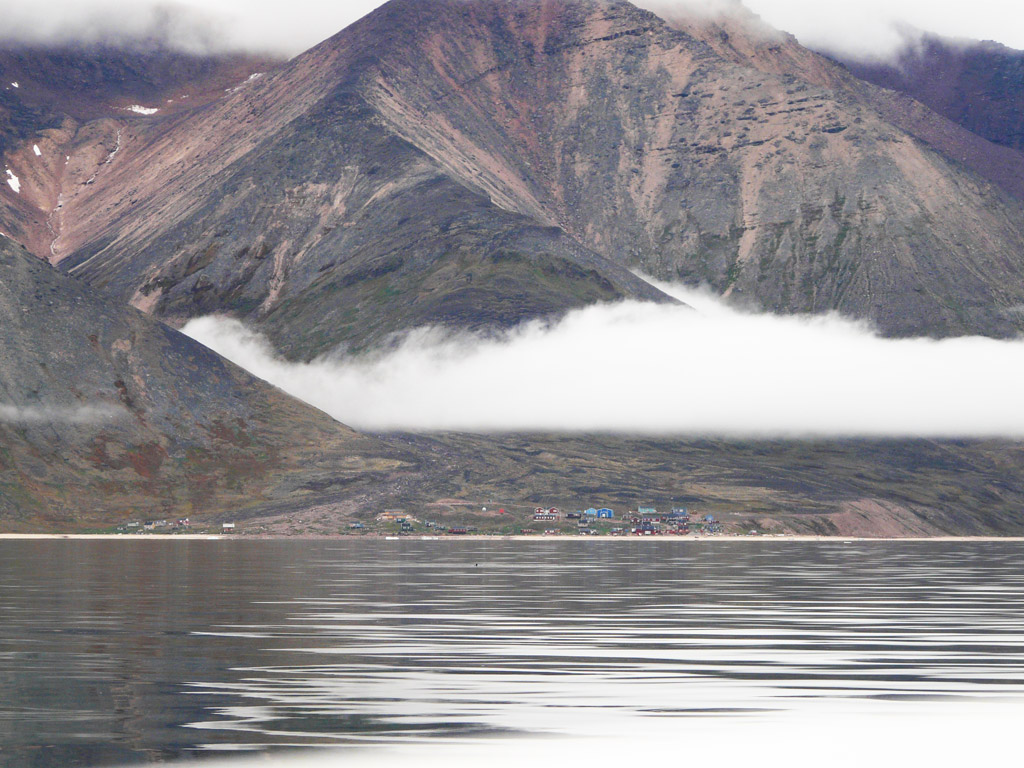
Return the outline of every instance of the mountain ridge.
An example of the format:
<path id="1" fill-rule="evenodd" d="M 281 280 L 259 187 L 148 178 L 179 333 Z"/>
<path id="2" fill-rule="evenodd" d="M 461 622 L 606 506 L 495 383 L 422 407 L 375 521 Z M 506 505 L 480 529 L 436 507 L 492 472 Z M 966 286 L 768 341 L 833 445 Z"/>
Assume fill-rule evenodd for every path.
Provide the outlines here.
<path id="1" fill-rule="evenodd" d="M 923 34 L 897 53 L 892 62 L 861 61 L 847 56 L 838 59 L 857 77 L 885 88 L 907 94 L 946 118 L 993 142 L 1018 151 L 1024 149 L 1024 120 L 1020 117 L 1024 102 L 1024 89 L 1021 84 L 1024 73 L 1024 52 L 994 42 L 951 39 L 931 34 Z"/>

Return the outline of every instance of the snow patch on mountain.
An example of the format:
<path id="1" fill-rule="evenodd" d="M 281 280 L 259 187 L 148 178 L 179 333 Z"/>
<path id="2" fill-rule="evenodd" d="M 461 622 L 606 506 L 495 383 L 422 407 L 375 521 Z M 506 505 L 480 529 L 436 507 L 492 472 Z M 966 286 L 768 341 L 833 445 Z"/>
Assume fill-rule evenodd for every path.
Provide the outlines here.
<path id="1" fill-rule="evenodd" d="M 234 93 L 240 90 L 246 85 L 255 81 L 263 77 L 264 73 L 257 72 L 250 75 L 244 82 L 237 86 L 232 88 L 224 89 L 228 93 Z"/>

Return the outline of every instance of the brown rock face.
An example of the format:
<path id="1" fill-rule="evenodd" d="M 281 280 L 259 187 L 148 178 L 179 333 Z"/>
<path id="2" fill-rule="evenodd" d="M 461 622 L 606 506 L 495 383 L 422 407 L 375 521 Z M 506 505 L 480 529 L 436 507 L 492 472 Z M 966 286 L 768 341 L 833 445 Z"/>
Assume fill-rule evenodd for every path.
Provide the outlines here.
<path id="1" fill-rule="evenodd" d="M 803 47 L 792 36 L 769 28 L 758 18 L 738 7 L 728 14 L 715 17 L 680 16 L 667 18 L 671 25 L 703 41 L 728 60 L 773 75 L 789 75 L 831 91 L 848 101 L 861 104 L 874 111 L 882 118 L 927 146 L 1024 201 L 1024 156 L 989 131 L 979 130 L 989 109 L 1002 112 L 998 95 L 989 100 L 973 100 L 965 97 L 969 112 L 978 115 L 974 121 L 962 120 L 954 109 L 945 109 L 942 102 L 932 98 L 929 89 L 945 78 L 932 67 L 923 68 L 913 80 L 914 86 L 900 87 L 893 81 L 874 77 L 871 66 L 849 61 L 844 64 Z M 877 72 L 887 72 L 891 69 L 881 64 Z M 884 88 L 872 87 L 869 83 L 877 83 Z"/>

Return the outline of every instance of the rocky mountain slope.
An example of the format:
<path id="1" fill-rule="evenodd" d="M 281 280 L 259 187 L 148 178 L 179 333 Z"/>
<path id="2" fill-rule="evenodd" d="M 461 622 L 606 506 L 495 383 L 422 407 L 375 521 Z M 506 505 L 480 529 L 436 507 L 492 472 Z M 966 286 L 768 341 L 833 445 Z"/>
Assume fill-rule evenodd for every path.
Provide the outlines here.
<path id="1" fill-rule="evenodd" d="M 666 20 L 673 26 L 700 39 L 722 56 L 736 63 L 773 75 L 791 76 L 826 89 L 851 102 L 861 104 L 874 111 L 885 120 L 950 160 L 998 186 L 1018 199 L 1024 200 L 1024 156 L 999 142 L 985 132 L 974 132 L 974 124 L 957 121 L 953 115 L 941 110 L 933 111 L 934 103 L 925 99 L 917 100 L 923 94 L 912 89 L 899 90 L 871 86 L 871 78 L 861 79 L 863 64 L 849 61 L 842 62 L 802 47 L 793 36 L 774 30 L 739 5 L 718 15 L 704 16 L 689 14 L 669 15 Z M 979 112 L 988 108 L 979 103 Z"/>
<path id="2" fill-rule="evenodd" d="M 122 135 L 140 121 L 158 120 L 183 111 L 191 111 L 218 99 L 256 73 L 270 71 L 278 62 L 263 56 L 239 55 L 187 55 L 140 42 L 136 47 L 122 48 L 65 46 L 49 48 L 13 46 L 0 47 L 0 157 L 4 158 L 0 191 L 0 231 L 27 245 L 38 256 L 49 259 L 63 205 L 91 182 L 117 150 Z"/>
<path id="3" fill-rule="evenodd" d="M 889 335 L 1015 334 L 1024 322 L 1024 212 L 1020 202 L 983 172 L 990 144 L 921 107 L 921 115 L 870 86 L 842 84 L 837 65 L 791 44 L 774 52 L 721 45 L 721 34 L 664 20 L 624 2 L 545 0 L 396 0 L 279 69 L 197 112 L 123 131 L 117 154 L 55 217 L 54 259 L 67 270 L 171 322 L 220 310 L 258 324 L 286 354 L 305 359 L 343 344 L 366 347 L 396 330 L 430 322 L 473 327 L 508 323 L 601 299 L 655 295 L 622 270 L 639 266 L 658 277 L 709 283 L 720 291 L 780 312 L 839 311 L 873 320 Z"/>
<path id="4" fill-rule="evenodd" d="M 246 81 L 212 109 L 198 109 L 187 119 L 140 119 L 129 125 L 107 125 L 98 162 L 89 164 L 90 175 L 75 174 L 46 220 L 51 242 L 35 251 L 57 262 L 79 237 L 90 237 L 111 224 L 115 229 L 160 230 L 161 236 L 146 249 L 150 257 L 95 264 L 101 275 L 84 268 L 80 273 L 99 285 L 110 285 L 107 273 L 124 268 L 114 279 L 129 284 L 132 303 L 172 321 L 215 310 L 264 319 L 265 331 L 294 356 L 310 356 L 348 341 L 362 347 L 398 329 L 433 323 L 475 328 L 506 325 L 599 301 L 630 296 L 669 300 L 619 265 L 592 252 L 554 227 L 497 207 L 484 195 L 454 179 L 434 160 L 389 131 L 381 131 L 371 110 L 360 109 L 348 93 L 360 73 L 345 74 L 334 67 L 317 73 L 318 58 L 277 74 Z M 198 228 L 184 254 L 164 233 Z M 64 268 L 91 258 L 80 248 Z"/>
<path id="5" fill-rule="evenodd" d="M 844 58 L 844 65 L 858 77 L 882 87 L 907 94 L 939 114 L 994 143 L 1016 150 L 1024 150 L 1024 53 L 993 42 L 980 42 L 948 39 L 926 34 L 921 40 L 907 46 L 893 62 L 867 62 Z"/>
<path id="6" fill-rule="evenodd" d="M 131 518 L 246 514 L 246 510 L 308 502 L 324 490 L 343 485 L 353 494 L 369 487 L 376 493 L 408 467 L 401 453 L 372 438 L 361 436 L 241 371 L 198 344 L 135 310 L 120 307 L 38 260 L 6 238 L 0 237 L 0 480 L 0 530 L 48 527 L 66 530 Z"/>

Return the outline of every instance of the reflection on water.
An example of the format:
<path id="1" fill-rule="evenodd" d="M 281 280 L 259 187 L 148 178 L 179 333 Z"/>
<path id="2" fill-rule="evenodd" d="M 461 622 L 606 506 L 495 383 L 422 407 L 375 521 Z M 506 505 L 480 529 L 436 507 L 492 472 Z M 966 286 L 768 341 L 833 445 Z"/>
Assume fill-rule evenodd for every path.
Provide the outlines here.
<path id="1" fill-rule="evenodd" d="M 909 703 L 1024 701 L 1024 545 L 1016 543 L 859 543 L 604 541 L 483 542 L 409 541 L 235 542 L 0 542 L 0 765 L 96 765 L 280 745 L 342 745 L 492 737 L 510 733 L 603 734 L 679 718 L 718 716 L 753 718 L 782 711 L 898 710 Z"/>

